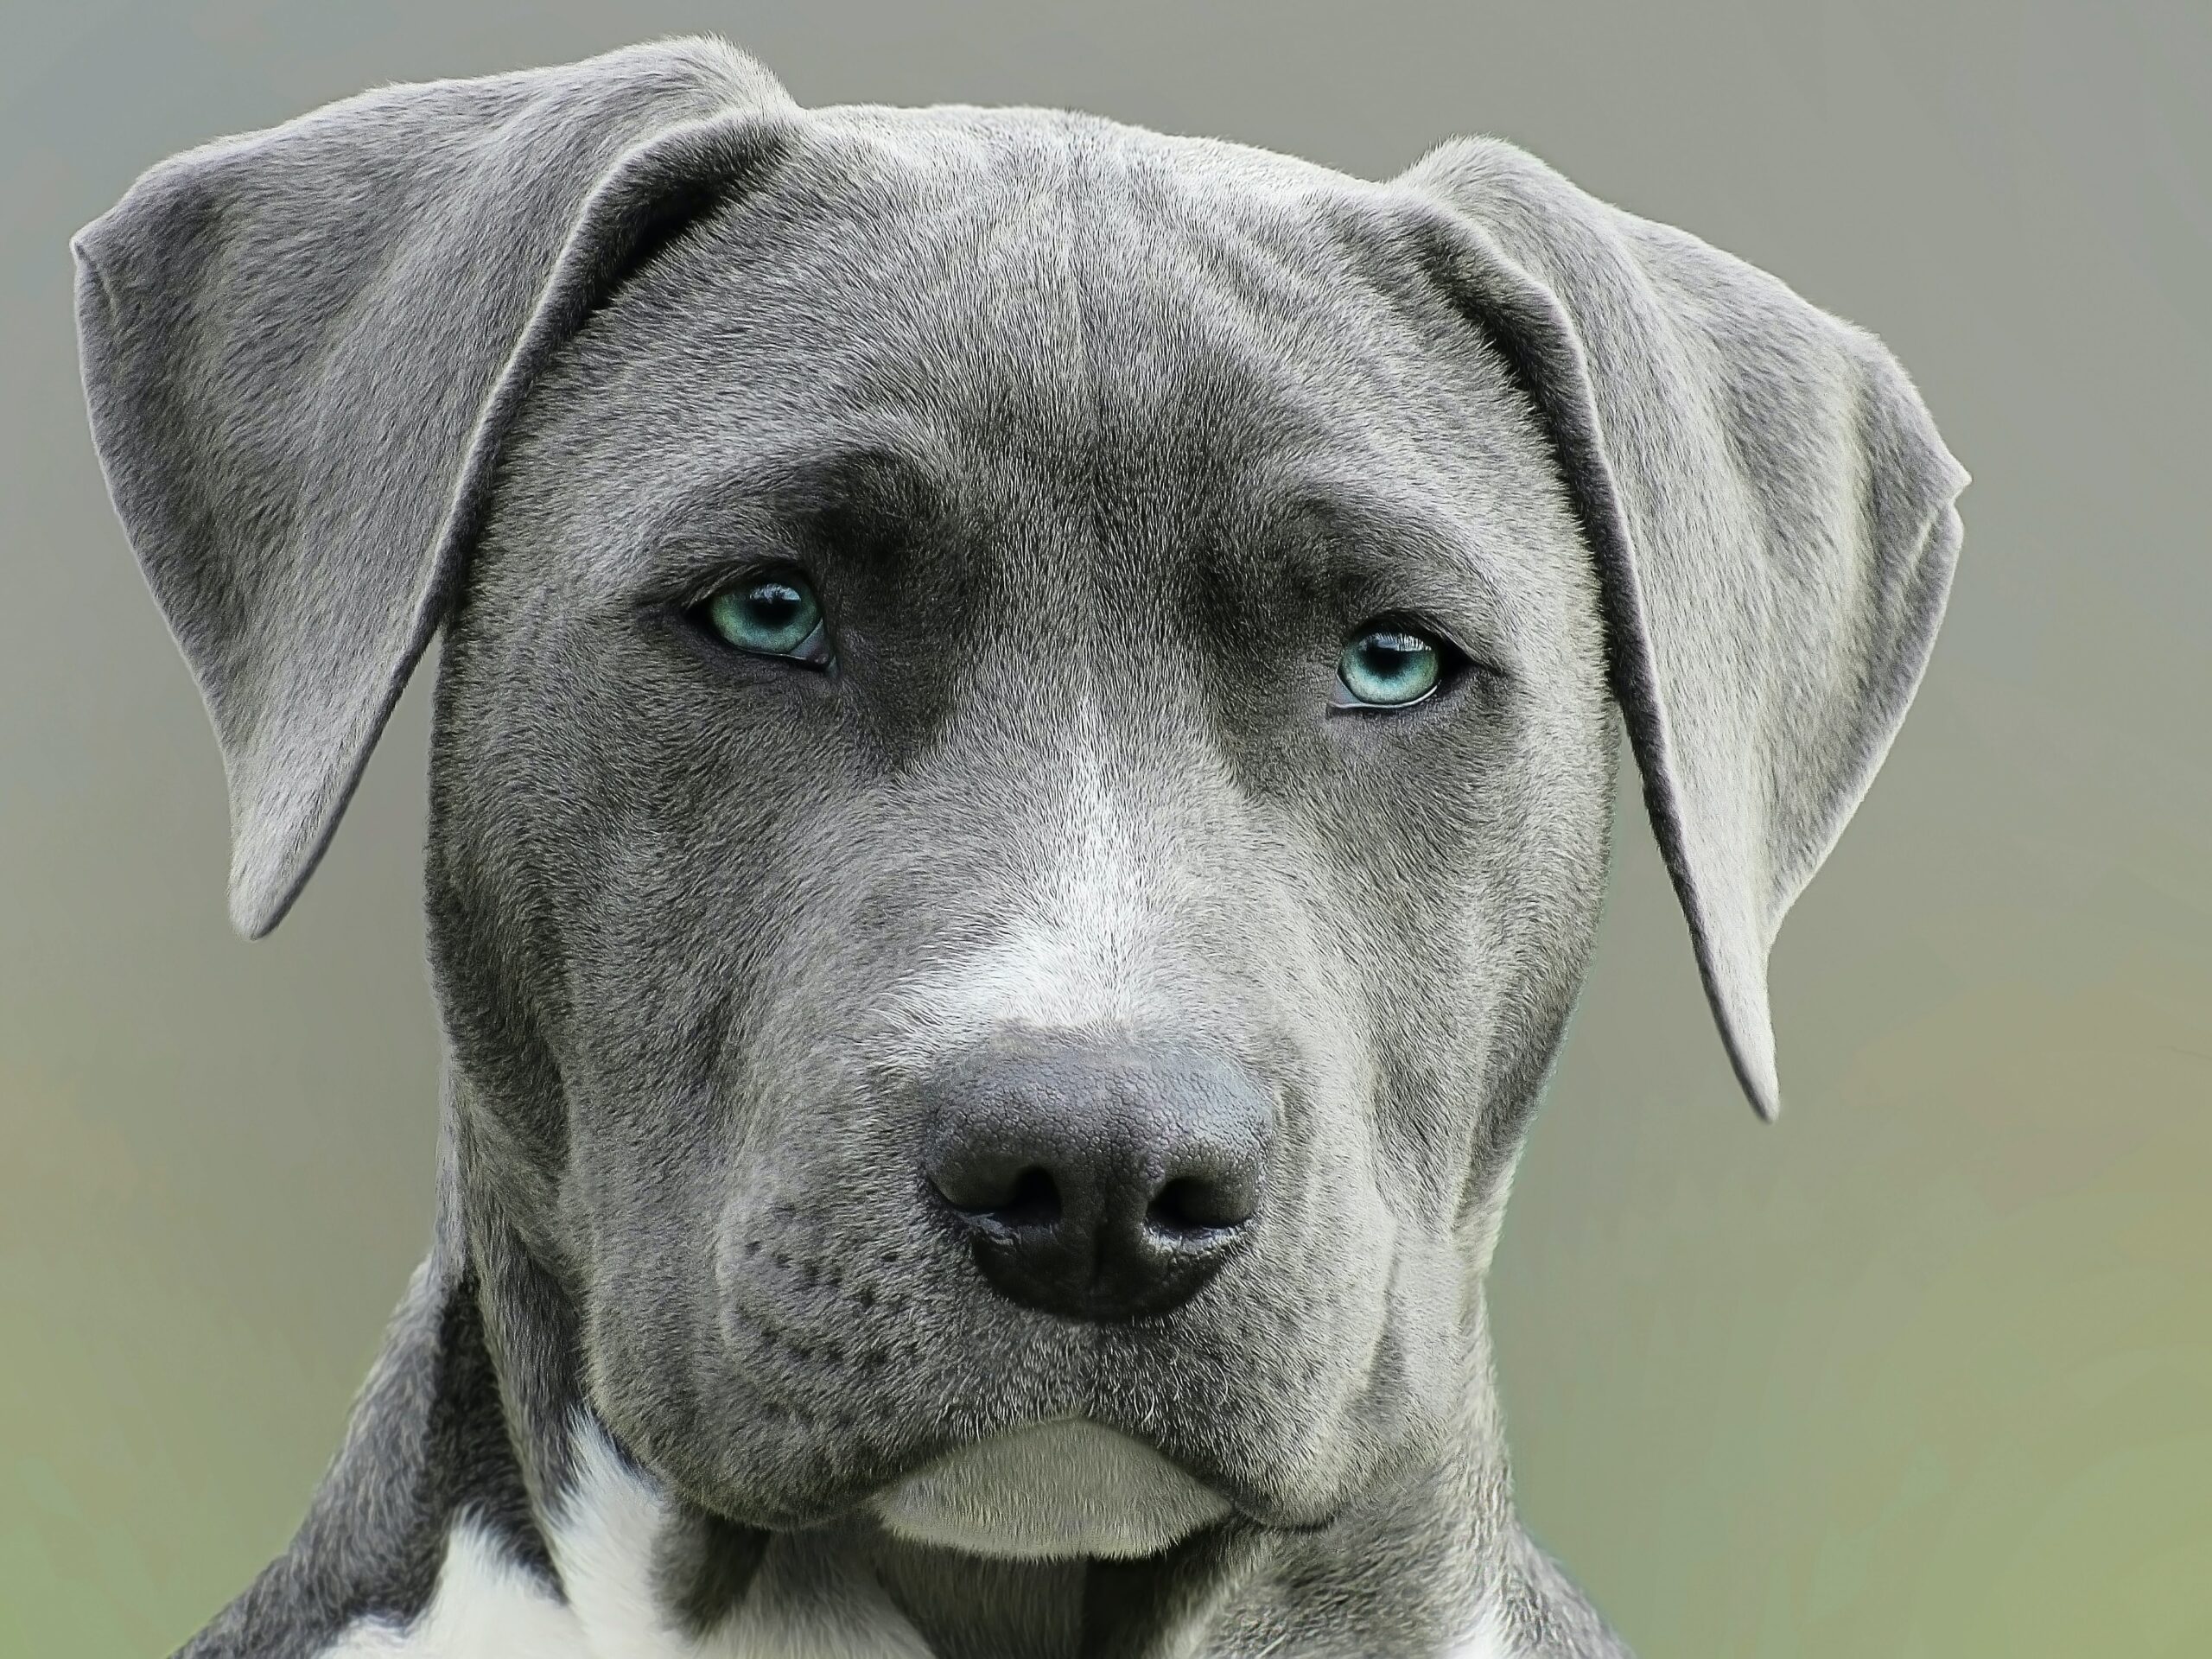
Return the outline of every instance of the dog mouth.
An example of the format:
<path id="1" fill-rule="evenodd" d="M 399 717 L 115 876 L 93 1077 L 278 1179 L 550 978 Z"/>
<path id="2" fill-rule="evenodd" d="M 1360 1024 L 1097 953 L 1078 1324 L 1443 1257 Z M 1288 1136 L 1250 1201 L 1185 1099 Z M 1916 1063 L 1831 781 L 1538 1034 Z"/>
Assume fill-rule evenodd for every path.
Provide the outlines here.
<path id="1" fill-rule="evenodd" d="M 1152 1446 L 1088 1418 L 1069 1418 L 1013 1429 L 957 1448 L 901 1477 L 869 1499 L 868 1508 L 891 1533 L 908 1541 L 1010 1560 L 1128 1559 L 1158 1554 L 1235 1511 L 1230 1500 Z"/>

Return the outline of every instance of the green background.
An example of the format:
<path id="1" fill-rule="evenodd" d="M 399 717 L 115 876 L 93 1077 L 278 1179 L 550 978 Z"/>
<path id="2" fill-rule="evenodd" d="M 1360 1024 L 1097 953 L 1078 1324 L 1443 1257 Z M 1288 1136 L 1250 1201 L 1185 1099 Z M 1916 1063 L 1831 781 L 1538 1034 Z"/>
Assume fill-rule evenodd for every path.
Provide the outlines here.
<path id="1" fill-rule="evenodd" d="M 1913 716 L 1852 830 L 1787 925 L 1773 965 L 1786 1115 L 1762 1128 L 1734 1091 L 1633 797 L 1599 962 L 1509 1214 L 1496 1285 L 1503 1384 L 1525 1514 L 1644 1656 L 2212 1655 L 2212 569 L 2202 516 L 2212 368 L 2212 7 L 2007 3 L 1386 5 L 500 3 L 481 0 L 365 5 L 13 0 L 0 20 L 0 1655 L 155 1655 L 181 1641 L 287 1539 L 428 1229 L 437 1057 L 416 907 L 427 701 L 418 679 L 321 875 L 278 935 L 249 950 L 226 930 L 222 780 L 196 699 L 105 505 L 75 381 L 65 238 L 167 153 L 382 82 L 555 62 L 657 32 L 711 27 L 759 54 L 802 100 L 1062 102 L 1165 128 L 1213 132 L 1384 175 L 1456 130 L 1514 137 L 1607 199 L 1698 231 L 1890 340 L 1975 479 L 1952 615 Z"/>

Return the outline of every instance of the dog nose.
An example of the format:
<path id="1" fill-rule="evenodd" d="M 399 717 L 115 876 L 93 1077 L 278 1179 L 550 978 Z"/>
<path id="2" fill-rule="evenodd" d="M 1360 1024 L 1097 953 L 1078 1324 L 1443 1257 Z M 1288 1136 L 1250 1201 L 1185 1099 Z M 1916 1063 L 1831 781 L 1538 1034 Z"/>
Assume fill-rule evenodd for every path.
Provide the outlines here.
<path id="1" fill-rule="evenodd" d="M 1126 1320 L 1163 1313 L 1189 1300 L 1241 1245 L 1260 1207 L 1274 1097 L 1245 1068 L 1223 1058 L 1179 1046 L 1024 1036 L 995 1038 L 939 1065 L 925 1081 L 924 1174 L 938 1201 L 964 1238 L 986 1280 L 1010 1300 L 1074 1319 Z"/>

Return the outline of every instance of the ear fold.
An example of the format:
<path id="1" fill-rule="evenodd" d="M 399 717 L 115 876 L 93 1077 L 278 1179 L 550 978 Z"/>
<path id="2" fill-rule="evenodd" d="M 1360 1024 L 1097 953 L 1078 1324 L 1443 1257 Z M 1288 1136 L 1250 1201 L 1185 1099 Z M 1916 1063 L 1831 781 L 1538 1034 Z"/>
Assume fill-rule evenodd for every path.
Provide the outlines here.
<path id="1" fill-rule="evenodd" d="M 1832 848 L 1891 741 L 1921 676 L 1942 612 L 1962 531 L 1953 500 L 1967 481 L 1899 365 L 1873 337 L 1815 308 L 1775 279 L 1682 232 L 1611 208 L 1510 144 L 1479 139 L 1444 145 L 1402 176 L 1411 241 L 1440 286 L 1507 358 L 1548 426 L 1600 575 L 1615 682 L 1658 841 L 1692 929 L 1703 979 L 1740 1082 L 1764 1117 L 1779 1109 L 1765 968 L 1780 918 Z"/>
<path id="2" fill-rule="evenodd" d="M 191 150 L 155 168 L 77 238 L 79 335 L 93 433 L 116 509 L 209 708 L 228 774 L 233 835 L 231 915 L 248 938 L 275 926 L 319 859 L 394 702 L 435 629 L 480 513 L 505 426 L 545 359 L 677 220 L 773 160 L 793 106 L 766 72 L 719 41 L 663 41 L 553 70 L 380 89 L 269 130 Z"/>

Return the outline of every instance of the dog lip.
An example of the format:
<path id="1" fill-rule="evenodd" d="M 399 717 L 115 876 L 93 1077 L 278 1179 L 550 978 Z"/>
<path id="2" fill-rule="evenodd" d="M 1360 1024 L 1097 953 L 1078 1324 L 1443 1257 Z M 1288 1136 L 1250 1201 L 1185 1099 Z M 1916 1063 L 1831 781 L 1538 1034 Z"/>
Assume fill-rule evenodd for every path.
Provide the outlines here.
<path id="1" fill-rule="evenodd" d="M 1012 1422 L 957 1441 L 936 1443 L 917 1452 L 870 1484 L 855 1507 L 873 1513 L 884 1495 L 920 1472 L 985 1443 L 1064 1423 L 1087 1422 L 1110 1431 L 1152 1452 L 1194 1482 L 1220 1497 L 1225 1507 L 1218 1518 L 1207 1525 L 1249 1528 L 1265 1532 L 1299 1535 L 1322 1533 L 1338 1523 L 1344 1515 L 1340 1497 L 1330 1497 L 1319 1503 L 1287 1503 L 1255 1480 L 1228 1469 L 1215 1459 L 1104 1417 L 1074 1414 Z"/>
<path id="2" fill-rule="evenodd" d="M 1324 1530 L 1340 1518 L 1340 1510 L 1332 1503 L 1322 1507 L 1285 1502 L 1253 1477 L 1239 1473 L 1204 1452 L 1122 1421 L 1111 1413 L 1079 1408 L 1048 1415 L 1026 1417 L 995 1423 L 970 1435 L 920 1442 L 893 1462 L 880 1465 L 875 1478 L 862 1484 L 861 1507 L 924 1470 L 987 1443 L 1058 1425 L 1082 1422 L 1105 1429 L 1151 1452 L 1196 1483 L 1220 1495 L 1237 1519 L 1268 1530 L 1298 1533 Z"/>
<path id="3" fill-rule="evenodd" d="M 1080 1425 L 1106 1432 L 1144 1449 L 1205 1484 L 1224 1488 L 1229 1483 L 1144 1431 L 1078 1405 L 1069 1408 L 1021 1414 L 976 1426 L 970 1433 L 919 1437 L 899 1455 L 881 1464 L 868 1488 L 868 1497 L 895 1486 L 926 1469 L 961 1457 L 980 1447 L 1037 1433 Z"/>
<path id="4" fill-rule="evenodd" d="M 867 1505 L 892 1533 L 907 1541 L 1008 1559 L 1128 1558 L 1154 1555 L 1236 1512 L 1230 1498 L 1151 1444 L 1088 1418 L 1069 1416 L 976 1440 L 931 1459 L 873 1494 Z"/>

